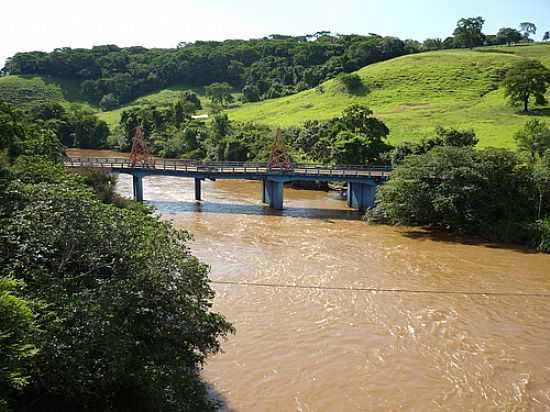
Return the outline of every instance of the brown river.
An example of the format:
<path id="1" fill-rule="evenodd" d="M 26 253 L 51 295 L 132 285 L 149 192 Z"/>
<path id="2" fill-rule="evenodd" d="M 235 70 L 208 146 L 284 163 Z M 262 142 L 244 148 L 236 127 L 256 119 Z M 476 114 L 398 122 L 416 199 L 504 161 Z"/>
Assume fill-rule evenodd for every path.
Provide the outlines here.
<path id="1" fill-rule="evenodd" d="M 230 411 L 550 411 L 550 255 L 533 254 L 525 250 L 438 237 L 416 229 L 367 225 L 334 193 L 285 189 L 285 211 L 272 212 L 261 204 L 259 183 L 243 181 L 203 182 L 203 202 L 194 202 L 193 179 L 166 177 L 145 177 L 144 196 L 163 216 L 194 235 L 191 247 L 194 253 L 211 266 L 211 279 L 237 284 L 212 284 L 216 291 L 215 308 L 236 326 L 236 333 L 223 343 L 224 353 L 211 357 L 202 374 Z M 117 191 L 131 195 L 131 177 L 121 174 Z"/>

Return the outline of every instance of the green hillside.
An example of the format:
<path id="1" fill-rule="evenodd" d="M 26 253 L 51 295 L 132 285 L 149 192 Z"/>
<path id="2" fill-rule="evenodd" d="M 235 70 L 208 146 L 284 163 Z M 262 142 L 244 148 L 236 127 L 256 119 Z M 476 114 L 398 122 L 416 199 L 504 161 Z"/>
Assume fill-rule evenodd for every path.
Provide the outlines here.
<path id="1" fill-rule="evenodd" d="M 530 57 L 539 59 L 550 67 L 550 44 L 537 44 L 526 46 L 481 48 L 473 51 L 457 50 L 432 52 L 406 56 L 369 66 L 356 72 L 362 79 L 368 90 L 358 95 L 352 95 L 342 91 L 338 82 L 332 79 L 322 85 L 322 92 L 318 89 L 308 90 L 292 96 L 257 103 L 247 104 L 229 111 L 231 119 L 241 121 L 254 121 L 275 126 L 288 126 L 299 125 L 307 120 L 332 118 L 337 115 L 351 103 L 367 104 L 374 111 L 376 116 L 384 120 L 391 129 L 390 141 L 394 143 L 405 140 L 414 140 L 431 135 L 437 125 L 474 129 L 478 135 L 481 146 L 514 146 L 513 133 L 524 124 L 528 117 L 507 104 L 503 91 L 498 85 L 499 71 L 520 58 Z M 550 109 L 538 110 L 538 116 L 547 117 Z"/>
<path id="2" fill-rule="evenodd" d="M 165 104 L 176 103 L 181 97 L 181 92 L 185 90 L 193 90 L 199 97 L 203 107 L 208 107 L 208 100 L 204 97 L 202 88 L 196 88 L 185 85 L 178 85 L 170 87 L 158 92 L 141 97 L 115 110 L 103 112 L 98 112 L 97 116 L 108 124 L 111 129 L 117 126 L 120 120 L 121 113 L 130 107 L 148 104 L 156 104 L 160 105 Z"/>
<path id="3" fill-rule="evenodd" d="M 276 127 L 298 126 L 307 120 L 323 120 L 336 116 L 352 103 L 366 104 L 391 128 L 390 141 L 394 143 L 405 140 L 415 140 L 431 135 L 437 125 L 474 129 L 480 139 L 480 146 L 510 147 L 514 145 L 513 134 L 529 117 L 550 118 L 550 107 L 540 108 L 528 117 L 506 103 L 503 91 L 499 86 L 499 73 L 510 64 L 522 58 L 537 58 L 550 68 L 550 43 L 508 47 L 504 46 L 478 48 L 474 50 L 449 50 L 409 55 L 368 66 L 356 72 L 362 79 L 367 88 L 363 93 L 353 95 L 345 92 L 337 80 L 326 81 L 320 88 L 312 89 L 290 96 L 256 103 L 236 104 L 228 112 L 231 119 L 238 121 L 252 121 Z M 0 76 L 0 98 L 22 106 L 38 101 L 54 100 L 66 105 L 77 103 L 94 112 L 113 129 L 119 123 L 121 112 L 129 107 L 149 103 L 163 104 L 176 102 L 182 90 L 193 89 L 200 97 L 208 112 L 208 102 L 202 96 L 202 90 L 183 85 L 174 86 L 140 98 L 116 110 L 103 112 L 82 101 L 77 83 L 48 76 Z"/>
<path id="4" fill-rule="evenodd" d="M 30 105 L 42 102 L 54 101 L 64 105 L 79 104 L 85 108 L 92 111 L 96 110 L 88 104 L 81 98 L 79 91 L 78 82 L 74 81 L 57 79 L 50 76 L 28 76 L 13 75 L 9 76 L 0 77 L 0 99 L 4 100 L 17 106 L 24 108 Z"/>

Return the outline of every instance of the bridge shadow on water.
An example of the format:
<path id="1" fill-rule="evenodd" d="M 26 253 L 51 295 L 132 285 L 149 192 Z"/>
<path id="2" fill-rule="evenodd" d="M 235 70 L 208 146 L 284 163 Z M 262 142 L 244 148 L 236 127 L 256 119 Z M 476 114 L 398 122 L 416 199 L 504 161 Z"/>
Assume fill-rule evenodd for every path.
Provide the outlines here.
<path id="1" fill-rule="evenodd" d="M 289 206 L 284 208 L 284 210 L 274 210 L 265 205 L 224 203 L 205 201 L 201 202 L 169 201 L 146 201 L 145 203 L 154 207 L 160 212 L 168 214 L 173 213 L 202 213 L 225 214 L 288 217 L 325 220 L 360 220 L 362 215 L 357 210 L 326 209 Z"/>

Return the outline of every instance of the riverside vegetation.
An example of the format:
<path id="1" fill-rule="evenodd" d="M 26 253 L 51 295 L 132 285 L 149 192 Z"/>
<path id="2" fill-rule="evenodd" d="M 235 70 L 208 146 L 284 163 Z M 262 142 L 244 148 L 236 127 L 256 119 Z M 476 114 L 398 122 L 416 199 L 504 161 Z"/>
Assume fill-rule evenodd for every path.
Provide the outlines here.
<path id="1" fill-rule="evenodd" d="M 264 162 L 268 157 L 275 125 L 283 125 L 293 161 L 341 163 L 390 163 L 395 167 L 390 181 L 379 189 L 377 206 L 366 215 L 371 222 L 420 225 L 524 245 L 550 253 L 550 128 L 546 125 L 549 45 L 495 46 L 527 40 L 526 34 L 503 29 L 494 39 L 480 35 L 483 22 L 478 19 L 461 20 L 451 40 L 429 39 L 423 44 L 378 36 L 338 36 L 321 32 L 307 39 L 276 36 L 252 42 L 199 42 L 168 51 L 102 46 L 88 50 L 59 49 L 51 53 L 20 53 L 9 61 L 0 85 L 0 119 L 0 269 L 0 361 L 0 408 L 24 411 L 56 410 L 173 411 L 209 410 L 215 407 L 197 373 L 207 356 L 220 350 L 220 340 L 234 329 L 221 315 L 211 311 L 213 292 L 208 283 L 208 269 L 189 253 L 189 235 L 161 221 L 146 207 L 113 194 L 114 178 L 95 172 L 70 173 L 62 168 L 63 146 L 129 148 L 132 129 L 142 126 L 154 154 L 165 157 Z M 491 48 L 415 53 L 419 51 L 455 47 L 474 47 L 486 44 Z M 206 111 L 211 115 L 206 121 L 195 118 Z"/>
<path id="2" fill-rule="evenodd" d="M 113 196 L 113 180 L 90 172 L 81 175 L 66 171 L 60 163 L 63 153 L 62 146 L 54 133 L 40 124 L 26 121 L 23 115 L 4 103 L 0 103 L 0 251 L 0 361 L 0 410 L 39 411 L 180 411 L 213 410 L 215 406 L 198 374 L 207 356 L 220 350 L 220 338 L 232 332 L 232 326 L 220 315 L 211 311 L 213 291 L 208 284 L 208 268 L 191 255 L 187 246 L 190 234 L 175 229 L 152 214 L 148 208 Z"/>

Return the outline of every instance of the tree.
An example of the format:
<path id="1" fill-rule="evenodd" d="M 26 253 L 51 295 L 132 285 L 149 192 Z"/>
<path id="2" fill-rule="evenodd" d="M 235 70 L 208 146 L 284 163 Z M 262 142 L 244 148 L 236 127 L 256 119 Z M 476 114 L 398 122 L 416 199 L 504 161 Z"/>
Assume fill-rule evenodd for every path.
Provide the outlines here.
<path id="1" fill-rule="evenodd" d="M 513 152 L 501 149 L 486 149 L 479 152 L 471 147 L 449 147 L 436 147 L 425 154 L 408 156 L 402 163 L 393 170 L 390 181 L 378 189 L 378 208 L 393 223 L 429 225 L 453 230 L 479 234 L 493 234 L 498 224 L 524 220 L 531 212 L 530 200 L 525 196 L 526 175 L 518 167 L 518 160 Z M 513 198 L 514 208 L 510 208 L 510 202 Z"/>
<path id="2" fill-rule="evenodd" d="M 471 48 L 483 45 L 485 37 L 482 30 L 485 21 L 481 16 L 473 18 L 463 18 L 458 21 L 456 29 L 454 31 L 455 44 L 460 47 Z"/>
<path id="3" fill-rule="evenodd" d="M 182 94 L 182 99 L 186 105 L 192 108 L 192 111 L 194 111 L 202 109 L 202 105 L 200 99 L 196 93 L 191 90 L 185 90 Z"/>
<path id="4" fill-rule="evenodd" d="M 455 48 L 459 46 L 456 42 L 454 37 L 452 36 L 450 36 L 446 38 L 445 39 L 443 42 L 443 49 L 451 49 Z"/>
<path id="5" fill-rule="evenodd" d="M 423 50 L 428 51 L 435 50 L 439 50 L 444 48 L 444 44 L 442 39 L 438 38 L 429 38 L 425 40 L 424 41 L 422 47 Z"/>
<path id="6" fill-rule="evenodd" d="M 550 193 L 550 149 L 547 149 L 544 155 L 536 160 L 532 167 L 532 177 L 533 181 L 538 193 L 537 214 L 537 220 L 540 220 L 542 216 L 542 209 L 544 196 Z"/>
<path id="7" fill-rule="evenodd" d="M 389 134 L 389 130 L 383 122 L 373 116 L 373 112 L 366 106 L 358 104 L 354 104 L 345 109 L 339 119 L 345 129 L 357 133 L 361 133 L 373 138 L 381 140 L 386 138 Z"/>
<path id="8" fill-rule="evenodd" d="M 501 28 L 498 32 L 496 36 L 496 40 L 498 44 L 505 44 L 510 45 L 514 43 L 518 43 L 523 39 L 522 34 L 518 30 L 511 28 Z"/>
<path id="9" fill-rule="evenodd" d="M 401 53 L 404 54 L 408 54 L 417 53 L 421 51 L 422 51 L 422 45 L 419 41 L 412 39 L 407 39 L 403 41 L 405 53 Z"/>
<path id="10" fill-rule="evenodd" d="M 357 93 L 361 91 L 364 87 L 360 76 L 354 73 L 348 74 L 350 73 L 342 73 L 337 76 L 337 80 L 342 84 L 345 90 L 349 93 Z"/>
<path id="11" fill-rule="evenodd" d="M 550 31 L 546 31 L 543 36 L 543 39 L 541 40 L 545 41 L 549 41 L 550 39 Z"/>
<path id="12" fill-rule="evenodd" d="M 337 134 L 335 140 L 332 145 L 332 156 L 337 164 L 346 164 L 363 165 L 378 160 L 381 153 L 387 151 L 388 146 L 380 140 L 362 134 L 358 134 L 345 130 Z"/>
<path id="13" fill-rule="evenodd" d="M 217 82 L 209 85 L 205 87 L 205 93 L 207 97 L 209 97 L 212 102 L 225 106 L 227 104 L 233 102 L 232 89 L 231 85 L 225 82 Z"/>
<path id="14" fill-rule="evenodd" d="M 537 60 L 526 59 L 519 62 L 510 68 L 506 74 L 504 81 L 505 92 L 506 96 L 510 98 L 512 104 L 523 104 L 524 112 L 528 112 L 529 108 L 529 102 L 532 96 L 535 98 L 535 103 L 541 105 L 546 103 L 545 94 L 550 83 L 550 70 Z"/>
<path id="15" fill-rule="evenodd" d="M 439 141 L 439 145 L 444 146 L 465 147 L 469 146 L 474 147 L 479 141 L 473 129 L 459 130 L 452 128 L 446 128 L 439 126 L 436 129 L 436 137 L 435 139 Z"/>
<path id="16" fill-rule="evenodd" d="M 18 194 L 18 207 L 0 229 L 1 265 L 2 273 L 25 281 L 24 297 L 39 303 L 36 307 L 37 332 L 34 341 L 40 351 L 33 357 L 30 378 L 33 389 L 24 393 L 20 402 L 30 411 L 39 402 L 41 410 L 105 410 L 168 411 L 211 410 L 211 405 L 198 375 L 199 370 L 207 355 L 219 350 L 220 338 L 233 330 L 220 314 L 211 311 L 213 292 L 208 283 L 208 268 L 191 255 L 187 245 L 189 234 L 178 231 L 152 214 L 122 209 L 100 203 L 90 191 L 84 188 L 67 187 L 62 184 L 21 185 L 15 182 L 13 188 Z"/>
<path id="17" fill-rule="evenodd" d="M 21 289 L 23 285 L 22 281 L 7 277 L 0 277 L 0 366 L 0 410 L 5 411 L 9 406 L 10 398 L 14 398 L 16 393 L 28 383 L 29 377 L 30 358 L 36 354 L 36 349 L 32 343 L 33 335 L 35 328 L 29 302 L 19 297 L 17 291 Z"/>
<path id="18" fill-rule="evenodd" d="M 256 102 L 260 100 L 260 93 L 258 88 L 254 85 L 245 85 L 242 90 L 242 101 L 246 103 L 247 102 Z"/>
<path id="19" fill-rule="evenodd" d="M 99 103 L 99 107 L 100 107 L 102 111 L 107 111 L 112 110 L 118 107 L 120 103 L 117 97 L 112 93 L 108 93 L 102 97 Z"/>
<path id="20" fill-rule="evenodd" d="M 530 39 L 529 38 L 531 34 L 536 34 L 537 30 L 537 28 L 535 24 L 530 22 L 524 22 L 519 24 L 519 29 L 523 34 L 526 39 Z"/>
<path id="21" fill-rule="evenodd" d="M 341 116 L 334 121 L 333 133 L 336 133 L 332 146 L 332 156 L 337 163 L 365 164 L 379 160 L 382 153 L 388 152 L 391 148 L 385 141 L 389 131 L 386 125 L 381 121 L 373 116 L 373 112 L 368 107 L 357 104 L 353 104 L 343 111 Z"/>
<path id="22" fill-rule="evenodd" d="M 533 119 L 526 122 L 525 126 L 522 129 L 515 133 L 514 138 L 517 143 L 519 151 L 524 153 L 527 155 L 530 164 L 534 164 L 536 160 L 542 158 L 546 151 L 550 150 L 550 128 L 543 122 L 537 119 Z"/>

